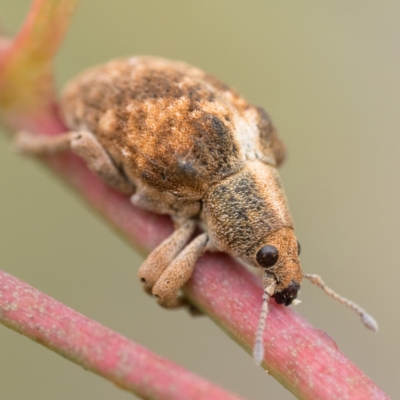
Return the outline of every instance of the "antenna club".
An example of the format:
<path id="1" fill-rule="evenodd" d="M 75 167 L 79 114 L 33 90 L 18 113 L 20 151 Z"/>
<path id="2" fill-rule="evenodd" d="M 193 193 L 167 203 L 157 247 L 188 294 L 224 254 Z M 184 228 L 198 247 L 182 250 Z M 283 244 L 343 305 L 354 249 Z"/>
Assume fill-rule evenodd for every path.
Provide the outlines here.
<path id="1" fill-rule="evenodd" d="M 254 346 L 253 351 L 253 357 L 254 361 L 257 366 L 260 366 L 264 358 L 264 347 L 262 342 L 257 341 Z"/>
<path id="2" fill-rule="evenodd" d="M 378 332 L 379 331 L 379 327 L 377 322 L 376 321 L 370 314 L 366 313 L 365 313 L 361 315 L 361 320 L 365 327 L 374 332 Z"/>
<path id="3" fill-rule="evenodd" d="M 312 283 L 321 288 L 326 294 L 334 299 L 340 303 L 348 307 L 360 316 L 361 320 L 365 327 L 374 332 L 378 332 L 379 328 L 377 323 L 375 319 L 362 308 L 357 304 L 350 300 L 340 295 L 325 285 L 325 284 L 319 275 L 313 274 L 303 274 L 303 277 L 307 279 Z"/>

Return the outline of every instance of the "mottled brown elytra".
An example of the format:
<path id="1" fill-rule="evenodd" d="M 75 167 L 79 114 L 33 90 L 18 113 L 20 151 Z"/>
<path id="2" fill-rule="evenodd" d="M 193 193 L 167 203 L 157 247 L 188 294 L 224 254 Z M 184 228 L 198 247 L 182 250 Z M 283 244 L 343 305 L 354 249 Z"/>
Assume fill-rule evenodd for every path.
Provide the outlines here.
<path id="1" fill-rule="evenodd" d="M 154 250 L 140 268 L 139 275 L 145 290 L 156 297 L 162 307 L 173 308 L 185 305 L 185 299 L 177 293 L 191 276 L 197 259 L 206 251 L 224 251 L 249 264 L 263 269 L 264 300 L 253 356 L 259 364 L 263 356 L 262 337 L 270 296 L 279 304 L 290 305 L 297 296 L 303 276 L 309 279 L 327 293 L 357 312 L 367 327 L 377 331 L 377 323 L 361 308 L 327 288 L 318 276 L 303 274 L 299 262 L 300 246 L 294 234 L 293 224 L 277 169 L 285 159 L 285 150 L 267 113 L 262 109 L 250 104 L 233 90 L 210 75 L 185 63 L 150 57 L 135 57 L 115 60 L 84 72 L 67 85 L 61 97 L 61 109 L 65 123 L 71 131 L 55 138 L 36 137 L 22 131 L 17 138 L 17 147 L 23 153 L 42 154 L 71 149 L 85 160 L 89 168 L 116 189 L 131 195 L 131 203 L 154 212 L 171 215 L 176 227 L 175 232 Z M 204 232 L 188 242 L 198 225 Z"/>

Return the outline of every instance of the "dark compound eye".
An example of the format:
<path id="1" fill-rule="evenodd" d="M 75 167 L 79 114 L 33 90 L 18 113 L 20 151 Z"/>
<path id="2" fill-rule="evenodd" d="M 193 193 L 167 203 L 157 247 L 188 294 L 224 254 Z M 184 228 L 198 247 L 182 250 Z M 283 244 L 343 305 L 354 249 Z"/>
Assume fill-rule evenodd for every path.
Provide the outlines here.
<path id="1" fill-rule="evenodd" d="M 278 251 L 274 246 L 267 245 L 263 247 L 257 252 L 256 259 L 259 265 L 264 268 L 268 268 L 274 265 L 275 265 L 278 260 L 279 256 L 279 252 Z"/>
<path id="2" fill-rule="evenodd" d="M 299 284 L 293 281 L 292 281 L 290 285 L 285 289 L 280 292 L 275 293 L 273 296 L 277 304 L 283 304 L 286 306 L 290 305 L 294 299 L 296 299 L 300 286 Z"/>
<path id="3" fill-rule="evenodd" d="M 299 242 L 300 241 L 297 241 L 298 253 L 299 256 L 301 252 L 301 246 Z"/>

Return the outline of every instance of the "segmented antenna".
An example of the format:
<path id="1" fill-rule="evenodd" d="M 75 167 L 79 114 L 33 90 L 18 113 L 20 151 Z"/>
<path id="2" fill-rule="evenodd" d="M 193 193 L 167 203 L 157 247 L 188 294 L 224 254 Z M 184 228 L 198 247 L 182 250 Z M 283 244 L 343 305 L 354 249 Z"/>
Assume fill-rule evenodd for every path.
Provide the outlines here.
<path id="1" fill-rule="evenodd" d="M 377 332 L 379 328 L 377 323 L 375 319 L 362 308 L 358 305 L 352 301 L 348 299 L 343 297 L 325 285 L 325 284 L 319 275 L 313 274 L 303 274 L 303 277 L 307 279 L 312 283 L 316 285 L 322 289 L 325 293 L 340 303 L 346 306 L 351 309 L 359 315 L 364 326 L 372 331 Z"/>
<path id="2" fill-rule="evenodd" d="M 260 366 L 264 358 L 264 354 L 263 335 L 266 324 L 266 320 L 268 313 L 268 306 L 269 300 L 274 291 L 275 283 L 274 281 L 272 284 L 268 286 L 264 289 L 263 300 L 260 316 L 259 322 L 256 333 L 255 341 L 253 349 L 253 358 L 257 366 Z"/>

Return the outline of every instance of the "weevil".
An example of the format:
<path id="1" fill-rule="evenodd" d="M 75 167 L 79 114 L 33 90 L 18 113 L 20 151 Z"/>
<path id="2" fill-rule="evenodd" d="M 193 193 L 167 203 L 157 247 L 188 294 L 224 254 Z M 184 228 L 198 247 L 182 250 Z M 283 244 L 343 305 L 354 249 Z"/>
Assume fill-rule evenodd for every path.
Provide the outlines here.
<path id="1" fill-rule="evenodd" d="M 290 305 L 296 298 L 304 277 L 321 287 L 325 292 L 356 311 L 368 328 L 377 330 L 376 322 L 363 309 L 327 288 L 317 275 L 303 274 L 299 260 L 300 246 L 295 236 L 293 224 L 277 169 L 285 159 L 285 149 L 269 116 L 263 109 L 250 104 L 234 90 L 210 75 L 185 63 L 150 57 L 135 57 L 114 60 L 84 72 L 66 85 L 60 101 L 62 115 L 69 132 L 54 138 L 32 136 L 27 133 L 19 133 L 16 145 L 21 152 L 31 154 L 48 154 L 70 149 L 84 159 L 88 167 L 114 188 L 130 195 L 133 204 L 157 213 L 171 215 L 175 224 L 175 232 L 151 253 L 139 269 L 139 277 L 146 291 L 156 297 L 158 304 L 167 308 L 174 308 L 184 305 L 186 301 L 178 292 L 192 274 L 197 259 L 207 250 L 224 251 L 263 271 L 264 301 L 255 343 L 254 357 L 259 364 L 263 357 L 262 336 L 270 297 L 279 304 Z M 190 241 L 197 225 L 204 231 Z"/>

